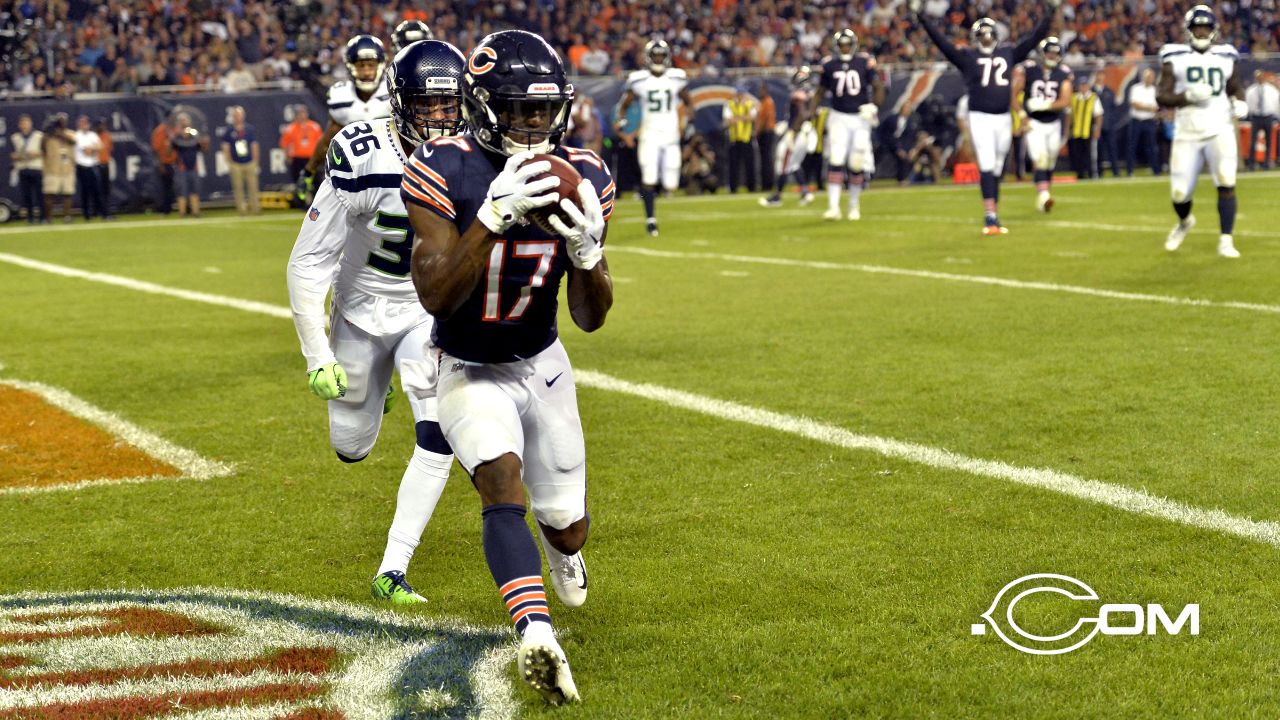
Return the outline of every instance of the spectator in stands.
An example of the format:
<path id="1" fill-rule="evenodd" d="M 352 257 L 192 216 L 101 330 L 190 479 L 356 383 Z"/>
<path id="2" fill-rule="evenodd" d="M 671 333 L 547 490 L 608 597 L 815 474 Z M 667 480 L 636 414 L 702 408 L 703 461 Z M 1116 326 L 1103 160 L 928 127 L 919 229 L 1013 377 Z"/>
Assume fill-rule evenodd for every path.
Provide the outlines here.
<path id="1" fill-rule="evenodd" d="M 739 86 L 733 99 L 725 103 L 722 115 L 724 126 L 729 142 L 729 190 L 732 194 L 744 187 L 750 192 L 756 192 L 754 160 L 755 156 L 754 138 L 758 105 L 745 86 Z"/>
<path id="2" fill-rule="evenodd" d="M 68 118 L 65 113 L 58 113 L 52 117 L 44 130 L 44 139 L 42 145 L 43 160 L 42 165 L 44 201 L 44 214 L 46 218 L 51 217 L 53 200 L 59 199 L 62 210 L 63 222 L 71 223 L 71 200 L 75 190 L 75 165 L 73 154 L 77 136 L 68 128 Z"/>
<path id="3" fill-rule="evenodd" d="M 1141 81 L 1130 86 L 1129 91 L 1129 109 L 1130 121 L 1127 134 L 1127 176 L 1133 176 L 1139 148 L 1143 152 L 1144 158 L 1151 167 L 1153 175 L 1160 175 L 1161 166 L 1157 143 L 1158 122 L 1156 116 L 1159 109 L 1156 99 L 1155 74 L 1154 70 L 1147 68 L 1142 71 Z"/>
<path id="4" fill-rule="evenodd" d="M 289 177 L 296 177 L 306 165 L 313 153 L 316 144 L 325 133 L 317 122 L 309 118 L 309 111 L 306 105 L 300 104 L 294 107 L 294 120 L 287 127 L 280 139 L 280 147 L 285 150 L 289 164 Z"/>
<path id="5" fill-rule="evenodd" d="M 177 200 L 179 216 L 187 215 L 189 209 L 190 215 L 196 218 L 200 217 L 200 180 L 198 172 L 198 160 L 200 152 L 207 151 L 209 144 L 208 138 L 192 125 L 190 116 L 185 113 L 178 113 L 175 123 L 175 130 L 171 145 L 177 156 L 174 177 L 177 193 Z"/>
<path id="6" fill-rule="evenodd" d="M 74 155 L 76 182 L 80 195 L 82 214 L 87 223 L 96 214 L 105 219 L 107 215 L 102 197 L 98 171 L 100 165 L 101 139 L 92 128 L 90 118 L 82 114 L 77 121 L 77 129 L 74 135 Z"/>
<path id="7" fill-rule="evenodd" d="M 171 213 L 174 196 L 174 173 L 179 158 L 173 144 L 175 133 L 173 118 L 167 118 L 154 128 L 151 135 L 151 146 L 156 156 L 158 190 L 156 200 L 156 209 L 167 216 Z"/>
<path id="8" fill-rule="evenodd" d="M 42 184 L 43 180 L 41 147 L 44 135 L 41 131 L 35 130 L 31 116 L 24 113 L 19 117 L 18 131 L 10 137 L 11 159 L 18 174 L 20 200 L 26 212 L 28 224 L 35 224 L 38 212 L 41 223 L 49 223 L 44 207 Z"/>
<path id="9" fill-rule="evenodd" d="M 757 156 L 755 165 L 759 170 L 760 187 L 769 188 L 775 186 L 774 159 L 777 118 L 776 104 L 769 92 L 767 84 L 761 80 L 757 88 L 758 102 L 755 121 L 755 132 Z"/>
<path id="10" fill-rule="evenodd" d="M 1261 138 L 1264 149 L 1262 167 L 1270 170 L 1272 157 L 1276 150 L 1273 143 L 1273 129 L 1280 114 L 1280 88 L 1273 77 L 1269 78 L 1260 70 L 1255 70 L 1253 84 L 1247 89 L 1245 97 L 1248 107 L 1251 126 L 1250 140 L 1246 148 L 1246 165 L 1251 171 L 1257 167 L 1257 148 Z"/>
<path id="11" fill-rule="evenodd" d="M 233 68 L 222 78 L 221 85 L 223 92 L 230 93 L 241 93 L 251 91 L 258 81 L 253 73 L 247 69 L 243 60 L 238 57 L 234 61 Z"/>
<path id="12" fill-rule="evenodd" d="M 104 214 L 108 220 L 113 220 L 114 216 L 111 210 L 111 189 L 110 166 L 114 145 L 113 139 L 107 125 L 106 119 L 100 117 L 94 123 L 93 130 L 99 137 L 101 144 L 99 152 L 98 179 Z"/>
<path id="13" fill-rule="evenodd" d="M 225 129 L 221 139 L 221 151 L 228 165 L 233 193 L 237 210 L 242 215 L 249 213 L 258 214 L 261 210 L 259 195 L 260 166 L 259 161 L 260 149 L 253 126 L 245 121 L 245 109 L 240 106 L 233 106 L 230 111 L 232 124 Z"/>

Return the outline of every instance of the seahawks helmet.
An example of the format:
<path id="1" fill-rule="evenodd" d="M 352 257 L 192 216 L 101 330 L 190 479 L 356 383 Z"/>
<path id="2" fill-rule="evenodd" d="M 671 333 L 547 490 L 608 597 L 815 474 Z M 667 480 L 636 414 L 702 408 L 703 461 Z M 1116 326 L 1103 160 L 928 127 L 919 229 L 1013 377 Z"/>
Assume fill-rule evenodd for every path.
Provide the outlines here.
<path id="1" fill-rule="evenodd" d="M 672 54 L 670 46 L 665 40 L 655 39 L 648 42 L 644 48 L 644 56 L 649 70 L 656 75 L 660 75 L 672 66 Z"/>
<path id="2" fill-rule="evenodd" d="M 399 51 L 386 71 L 392 116 L 399 134 L 416 145 L 435 137 L 460 133 L 462 126 L 462 95 L 461 86 L 466 62 L 460 51 L 450 43 L 434 40 L 425 40 L 411 43 Z"/>
<path id="3" fill-rule="evenodd" d="M 1063 48 L 1058 38 L 1054 36 L 1048 36 L 1039 43 L 1038 48 L 1042 64 L 1047 68 L 1054 68 L 1060 65 Z"/>
<path id="4" fill-rule="evenodd" d="M 397 25 L 392 35 L 392 44 L 393 52 L 397 53 L 411 43 L 423 40 L 433 40 L 433 35 L 427 24 L 419 20 L 406 20 Z"/>
<path id="5" fill-rule="evenodd" d="M 524 150 L 545 153 L 558 144 L 567 127 L 574 97 L 574 89 L 567 79 L 563 63 L 556 51 L 538 35 L 521 30 L 505 30 L 486 36 L 472 52 L 463 77 L 463 114 L 467 125 L 480 145 L 491 151 L 509 156 Z"/>
<path id="6" fill-rule="evenodd" d="M 847 62 L 853 59 L 858 47 L 858 39 L 855 33 L 849 28 L 845 28 L 833 34 L 830 41 L 832 52 L 842 61 Z"/>
<path id="7" fill-rule="evenodd" d="M 1185 14 L 1184 22 L 1187 41 L 1197 51 L 1204 52 L 1211 46 L 1217 34 L 1217 23 L 1215 14 L 1209 6 L 1201 4 L 1195 6 Z M 1195 28 L 1205 27 L 1209 28 L 1209 33 L 1203 37 L 1198 37 L 1195 33 Z"/>
<path id="8" fill-rule="evenodd" d="M 377 89 L 386 67 L 387 56 L 383 42 L 374 36 L 365 34 L 356 36 L 349 40 L 344 51 L 344 60 L 353 82 L 358 89 L 363 92 L 371 92 Z M 356 63 L 362 60 L 377 60 L 377 71 L 372 81 L 360 81 L 356 71 Z"/>
<path id="9" fill-rule="evenodd" d="M 970 38 L 973 43 L 981 53 L 988 54 L 993 52 L 998 42 L 997 25 L 990 17 L 982 17 L 971 26 Z"/>

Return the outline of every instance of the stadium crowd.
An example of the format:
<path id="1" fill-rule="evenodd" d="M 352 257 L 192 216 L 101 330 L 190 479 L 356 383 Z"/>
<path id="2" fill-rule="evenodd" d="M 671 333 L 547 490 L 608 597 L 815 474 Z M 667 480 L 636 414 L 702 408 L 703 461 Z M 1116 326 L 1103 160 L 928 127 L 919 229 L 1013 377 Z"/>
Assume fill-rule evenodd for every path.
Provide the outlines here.
<path id="1" fill-rule="evenodd" d="M 291 78 L 323 84 L 333 72 L 342 73 L 341 49 L 349 37 L 366 31 L 385 38 L 403 18 L 427 21 L 436 36 L 466 49 L 494 30 L 513 27 L 533 31 L 549 39 L 580 75 L 622 74 L 637 67 L 642 45 L 654 35 L 666 37 L 675 49 L 675 64 L 692 72 L 717 72 L 725 68 L 799 65 L 819 58 L 833 29 L 848 26 L 858 31 L 863 47 L 884 62 L 941 60 L 903 0 L 864 0 L 861 4 L 826 0 L 713 0 L 706 4 L 666 0 L 594 0 L 578 3 L 532 0 L 481 3 L 476 0 L 364 0 L 352 3 L 323 0 L 260 2 L 238 0 L 15 0 L 0 12 L 0 34 L 9 88 L 18 92 L 133 91 L 148 85 L 180 85 L 237 92 L 257 82 Z M 1061 37 L 1067 46 L 1067 63 L 1082 57 L 1151 55 L 1164 43 L 1182 41 L 1184 3 L 1171 0 L 1070 0 L 1064 5 Z M 1219 4 L 1220 34 L 1246 54 L 1275 47 L 1280 39 L 1277 0 L 1229 0 Z M 947 19 L 957 40 L 965 41 L 969 24 L 983 13 L 995 19 L 1001 36 L 1028 32 L 1035 13 L 1020 12 L 1026 3 L 1015 0 L 926 0 L 925 13 L 936 20 Z"/>

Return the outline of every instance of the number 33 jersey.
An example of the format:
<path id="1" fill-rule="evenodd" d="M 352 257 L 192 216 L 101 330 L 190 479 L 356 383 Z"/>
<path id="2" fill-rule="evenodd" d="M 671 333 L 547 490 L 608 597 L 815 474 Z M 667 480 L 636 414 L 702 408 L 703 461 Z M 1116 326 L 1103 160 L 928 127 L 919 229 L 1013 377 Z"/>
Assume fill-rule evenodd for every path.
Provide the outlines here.
<path id="1" fill-rule="evenodd" d="M 1233 132 L 1231 99 L 1226 92 L 1227 81 L 1232 77 L 1238 56 L 1236 49 L 1228 44 L 1214 45 L 1204 52 L 1198 52 L 1184 44 L 1169 44 L 1162 47 L 1159 54 L 1162 65 L 1171 66 L 1175 80 L 1174 92 L 1181 93 L 1194 84 L 1207 84 L 1213 93 L 1205 105 L 1188 105 L 1178 108 L 1175 113 L 1175 137 L 1191 140 L 1209 138 L 1227 131 Z"/>
<path id="2" fill-rule="evenodd" d="M 345 319 L 373 336 L 396 335 L 430 318 L 420 306 L 410 275 L 412 241 L 406 209 L 400 196 L 401 175 L 407 158 L 390 118 L 350 123 L 335 135 L 326 155 L 327 173 L 304 219 L 289 262 L 290 299 L 306 356 L 327 354 L 327 341 L 323 337 L 324 297 L 332 285 L 335 306 Z M 319 323 L 321 336 L 303 332 L 303 319 L 308 327 Z"/>
<path id="3" fill-rule="evenodd" d="M 435 338 L 437 346 L 453 357 L 476 363 L 504 363 L 531 358 L 552 344 L 558 336 L 556 320 L 560 283 L 570 267 L 565 240 L 523 220 L 494 242 L 478 282 L 463 304 L 446 319 L 436 319 Z M 406 166 L 401 190 L 404 201 L 422 207 L 454 224 L 461 234 L 471 226 L 494 178 L 501 172 L 508 158 L 483 149 L 467 135 L 432 139 L 418 149 Z M 607 167 L 593 151 L 558 146 L 550 153 L 569 161 L 597 191 L 606 222 L 612 215 L 615 187 Z"/>

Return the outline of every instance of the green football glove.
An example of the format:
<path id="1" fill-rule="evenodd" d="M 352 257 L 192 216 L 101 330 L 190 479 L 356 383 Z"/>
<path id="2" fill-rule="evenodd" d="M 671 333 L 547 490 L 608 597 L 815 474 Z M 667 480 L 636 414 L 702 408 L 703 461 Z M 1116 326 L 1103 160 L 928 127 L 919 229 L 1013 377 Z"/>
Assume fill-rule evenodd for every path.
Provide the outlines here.
<path id="1" fill-rule="evenodd" d="M 314 182 L 314 175 L 303 169 L 297 177 L 295 190 L 298 199 L 303 202 L 307 201 L 312 191 Z"/>
<path id="2" fill-rule="evenodd" d="M 331 400 L 345 396 L 348 379 L 345 371 L 339 363 L 333 362 L 322 366 L 308 373 L 309 386 L 314 395 L 325 400 Z"/>

